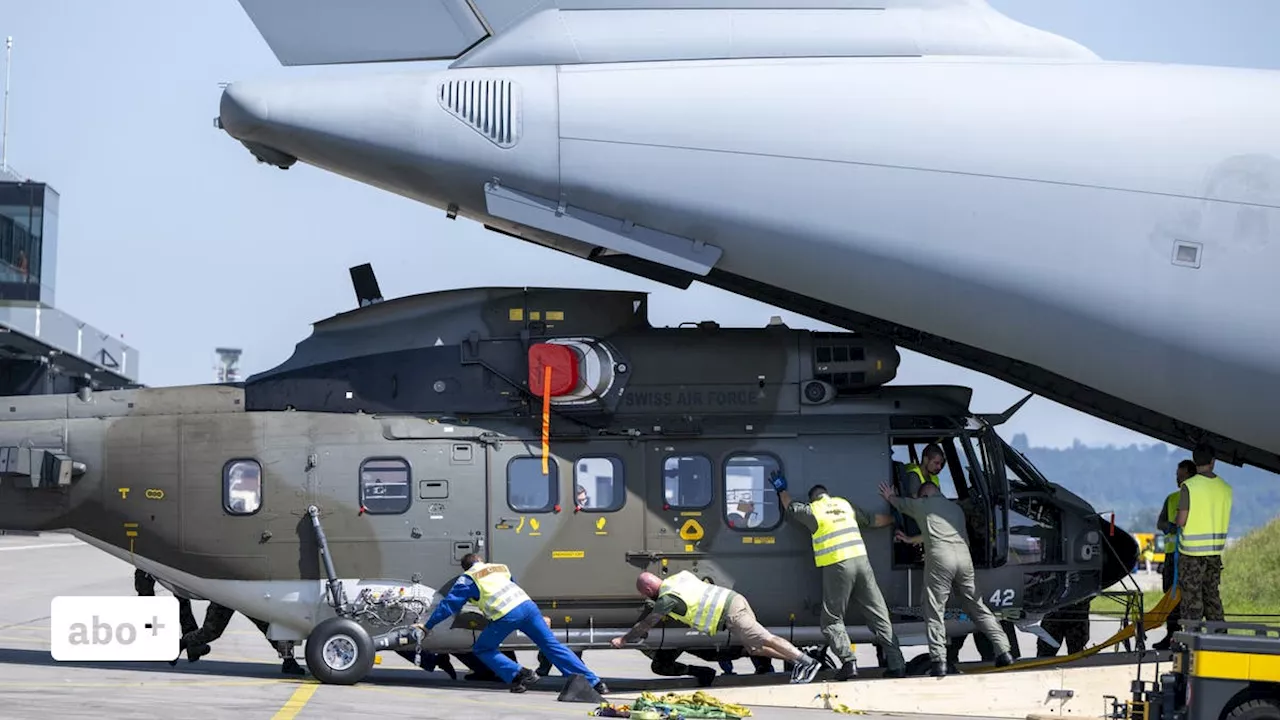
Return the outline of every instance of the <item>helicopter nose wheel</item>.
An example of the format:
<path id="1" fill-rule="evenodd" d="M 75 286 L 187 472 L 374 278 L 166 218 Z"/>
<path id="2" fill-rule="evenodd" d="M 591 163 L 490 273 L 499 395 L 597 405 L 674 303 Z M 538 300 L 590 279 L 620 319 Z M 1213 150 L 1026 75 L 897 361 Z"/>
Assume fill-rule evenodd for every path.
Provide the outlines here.
<path id="1" fill-rule="evenodd" d="M 373 666 L 374 658 L 373 642 L 363 627 L 353 620 L 343 617 L 333 617 L 322 622 L 314 628 L 308 637 L 305 646 L 305 655 L 308 668 L 316 679 L 325 684 L 352 685 L 363 679 Z"/>

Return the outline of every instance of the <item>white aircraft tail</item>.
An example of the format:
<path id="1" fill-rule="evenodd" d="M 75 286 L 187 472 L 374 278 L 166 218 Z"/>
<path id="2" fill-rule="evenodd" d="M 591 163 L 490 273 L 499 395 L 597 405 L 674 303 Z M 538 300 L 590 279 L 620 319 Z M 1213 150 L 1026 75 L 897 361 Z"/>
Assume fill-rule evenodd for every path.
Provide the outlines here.
<path id="1" fill-rule="evenodd" d="M 1097 60 L 1093 53 L 1074 41 L 1023 25 L 995 11 L 983 0 L 606 0 L 238 0 L 279 61 L 286 66 L 434 60 L 455 60 L 454 67 L 469 67 L 797 57 L 905 57 L 956 55 Z"/>

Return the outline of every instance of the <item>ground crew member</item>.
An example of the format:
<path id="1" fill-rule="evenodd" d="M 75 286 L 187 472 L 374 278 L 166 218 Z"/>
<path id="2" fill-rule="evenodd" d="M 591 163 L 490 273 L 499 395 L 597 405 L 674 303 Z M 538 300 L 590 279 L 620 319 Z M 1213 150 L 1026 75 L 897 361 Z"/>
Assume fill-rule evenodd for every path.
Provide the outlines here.
<path id="1" fill-rule="evenodd" d="M 944 612 L 951 589 L 956 589 L 963 610 L 996 650 L 995 666 L 1000 667 L 1013 663 L 1008 640 L 991 612 L 982 602 L 976 589 L 973 565 L 965 529 L 965 516 L 959 505 L 940 495 L 940 488 L 932 483 L 923 483 L 916 498 L 901 498 L 889 483 L 881 483 L 879 492 L 891 505 L 915 519 L 924 532 L 921 536 L 910 537 L 898 531 L 897 539 L 923 545 L 925 550 L 924 572 L 927 598 L 925 613 L 932 676 L 944 676 L 947 672 L 947 636 L 944 621 Z"/>
<path id="2" fill-rule="evenodd" d="M 905 677 L 905 662 L 884 601 L 869 561 L 861 534 L 861 526 L 884 527 L 894 522 L 888 514 L 878 514 L 873 518 L 843 498 L 830 496 L 823 485 L 814 485 L 809 491 L 809 504 L 791 500 L 784 477 L 775 472 L 769 478 L 787 512 L 811 533 L 815 564 L 821 569 L 822 585 L 821 631 L 842 665 L 833 678 L 838 681 L 847 680 L 857 675 L 854 655 L 845 625 L 845 610 L 852 597 L 884 655 L 885 677 Z"/>
<path id="3" fill-rule="evenodd" d="M 1177 566 L 1177 526 L 1175 522 L 1183 483 L 1198 472 L 1193 460 L 1181 460 L 1177 466 L 1175 476 L 1177 488 L 1166 497 L 1157 520 L 1157 529 L 1163 533 L 1163 549 L 1165 557 L 1162 567 L 1162 590 L 1167 593 L 1172 589 Z M 1170 650 L 1171 639 L 1179 624 L 1182 598 L 1169 613 L 1166 624 L 1167 634 L 1165 638 L 1151 646 L 1153 650 Z"/>
<path id="4" fill-rule="evenodd" d="M 514 581 L 506 565 L 484 563 L 478 554 L 470 553 L 462 558 L 461 565 L 464 572 L 424 624 L 414 625 L 428 634 L 436 625 L 459 612 L 466 603 L 475 601 L 489 622 L 473 645 L 473 652 L 505 682 L 510 683 L 512 693 L 523 693 L 540 679 L 535 672 L 523 667 L 497 650 L 503 640 L 514 631 L 519 630 L 529 637 L 563 675 L 582 675 L 601 696 L 608 693 L 608 687 L 565 646 L 554 637 L 539 608 Z"/>
<path id="5" fill-rule="evenodd" d="M 1039 626 L 1059 645 L 1055 647 L 1043 638 L 1037 638 L 1036 647 L 1036 656 L 1040 658 L 1057 656 L 1062 644 L 1066 645 L 1067 654 L 1073 655 L 1084 650 L 1088 643 L 1090 634 L 1089 614 L 1092 597 L 1071 605 L 1061 607 L 1045 615 Z"/>
<path id="6" fill-rule="evenodd" d="M 700 580 L 691 572 L 681 571 L 664 580 L 647 571 L 638 576 L 636 586 L 642 595 L 655 601 L 652 611 L 645 614 L 625 635 L 611 640 L 613 648 L 621 648 L 624 643 L 637 641 L 664 618 L 669 616 L 709 636 L 726 629 L 735 634 L 750 655 L 769 657 L 795 663 L 791 682 L 806 683 L 812 681 L 820 668 L 820 663 L 785 640 L 768 632 L 757 620 L 754 613 L 744 597 L 734 591 Z"/>
<path id="7" fill-rule="evenodd" d="M 1223 621 L 1224 615 L 1219 588 L 1222 567 L 1221 554 L 1225 550 L 1233 497 L 1232 488 L 1219 476 L 1214 473 L 1214 458 L 1211 448 L 1202 445 L 1195 448 L 1192 459 L 1196 466 L 1197 474 L 1187 479 L 1179 492 L 1179 502 L 1175 523 L 1179 529 L 1178 549 L 1179 565 L 1178 569 L 1182 627 L 1184 631 L 1202 619 L 1209 621 Z"/>
<path id="8" fill-rule="evenodd" d="M 179 605 L 180 630 L 184 634 L 195 631 L 198 627 L 194 617 L 190 599 L 175 595 Z M 134 581 L 136 595 L 141 596 L 155 596 L 156 578 L 140 569 L 135 569 Z"/>
<path id="9" fill-rule="evenodd" d="M 210 601 L 201 627 L 197 630 L 184 634 L 180 640 L 180 649 L 187 651 L 189 661 L 193 662 L 211 652 L 210 643 L 220 638 L 235 613 L 234 610 Z M 302 675 L 306 672 L 292 655 L 284 656 L 274 642 L 267 637 L 268 641 L 282 658 L 281 672 L 287 674 Z M 269 623 L 250 617 L 245 615 L 266 637 Z M 177 659 L 169 661 L 171 665 L 176 665 Z"/>
<path id="10" fill-rule="evenodd" d="M 921 453 L 922 464 L 908 463 L 904 468 L 909 475 L 915 475 L 919 484 L 931 483 L 941 489 L 939 474 L 945 465 L 945 454 L 938 444 L 928 444 Z M 918 487 L 908 487 L 903 490 L 909 497 L 917 495 Z"/>

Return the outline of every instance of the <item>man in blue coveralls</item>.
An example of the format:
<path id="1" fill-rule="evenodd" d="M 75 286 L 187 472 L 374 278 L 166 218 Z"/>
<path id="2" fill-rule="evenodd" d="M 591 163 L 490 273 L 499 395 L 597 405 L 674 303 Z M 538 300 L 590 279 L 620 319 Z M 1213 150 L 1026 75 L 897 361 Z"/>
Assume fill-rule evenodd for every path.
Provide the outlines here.
<path id="1" fill-rule="evenodd" d="M 427 634 L 436 625 L 459 612 L 467 602 L 476 602 L 488 622 L 473 646 L 473 652 L 504 681 L 511 684 L 511 693 L 523 693 L 540 679 L 534 671 L 523 667 L 499 652 L 498 648 L 508 635 L 517 630 L 528 636 L 564 676 L 583 675 L 600 695 L 608 694 L 608 688 L 583 662 L 553 636 L 538 607 L 514 581 L 506 565 L 484 563 L 478 554 L 470 553 L 463 557 L 461 563 L 463 573 L 455 582 L 449 592 L 421 627 Z"/>

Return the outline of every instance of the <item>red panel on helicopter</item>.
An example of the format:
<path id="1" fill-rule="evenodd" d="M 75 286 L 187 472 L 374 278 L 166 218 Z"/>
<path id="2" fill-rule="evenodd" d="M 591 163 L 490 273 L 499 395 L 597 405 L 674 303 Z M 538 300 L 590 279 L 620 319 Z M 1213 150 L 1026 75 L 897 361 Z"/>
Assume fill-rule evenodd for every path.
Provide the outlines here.
<path id="1" fill-rule="evenodd" d="M 576 388 L 579 380 L 578 358 L 575 352 L 567 346 L 555 344 L 541 343 L 532 346 L 528 351 L 529 387 L 533 395 L 542 396 L 544 384 L 544 367 L 552 368 L 549 394 L 553 397 L 570 393 Z"/>

